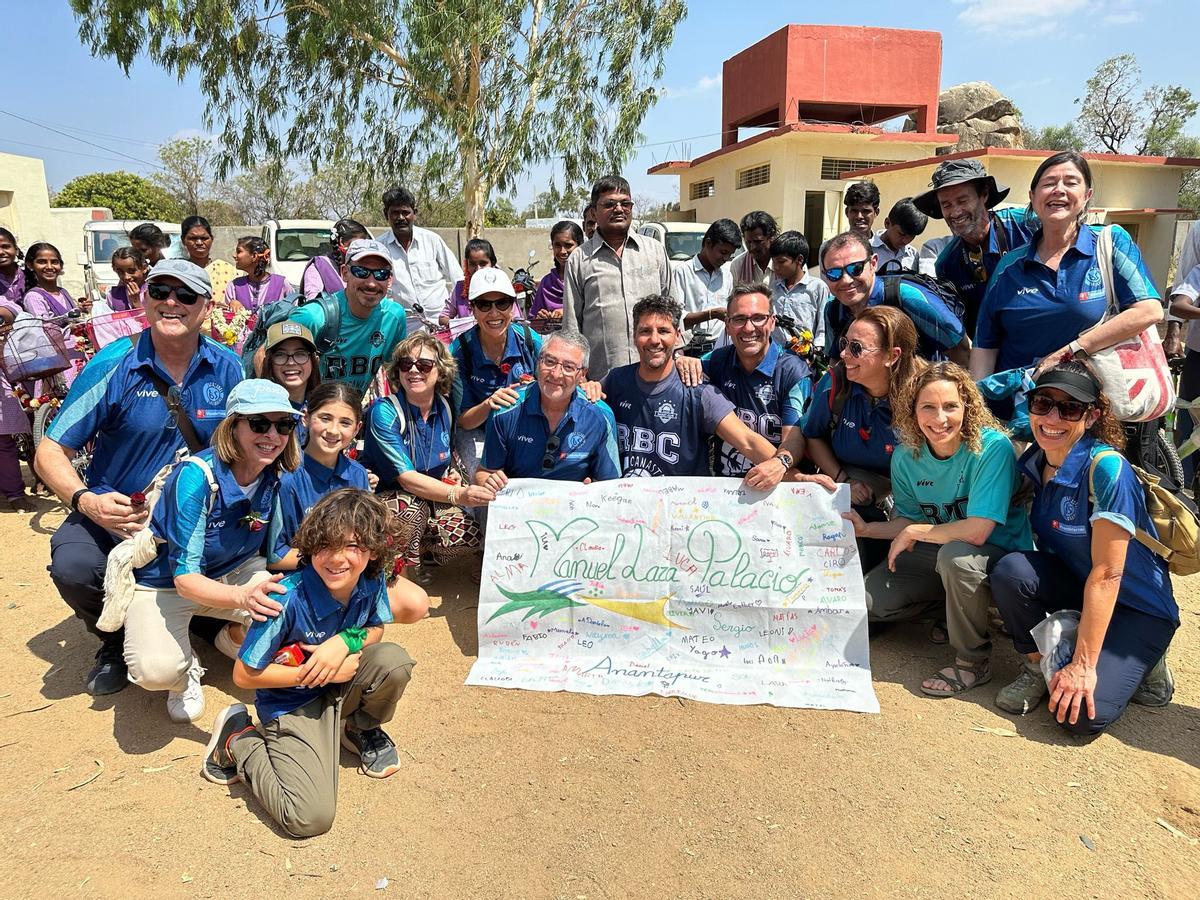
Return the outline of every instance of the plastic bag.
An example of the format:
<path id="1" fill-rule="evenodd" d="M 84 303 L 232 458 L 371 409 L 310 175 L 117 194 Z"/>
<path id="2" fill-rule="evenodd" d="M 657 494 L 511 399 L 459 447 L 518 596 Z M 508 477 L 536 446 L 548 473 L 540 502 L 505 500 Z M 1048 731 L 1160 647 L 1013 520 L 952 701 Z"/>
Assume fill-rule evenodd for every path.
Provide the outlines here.
<path id="1" fill-rule="evenodd" d="M 1054 674 L 1069 663 L 1074 656 L 1077 633 L 1081 614 L 1075 610 L 1061 610 L 1046 618 L 1030 631 L 1041 655 L 1040 667 L 1048 687 Z"/>
<path id="2" fill-rule="evenodd" d="M 69 369 L 71 365 L 61 327 L 27 313 L 20 313 L 16 317 L 4 340 L 0 356 L 0 369 L 11 385 L 21 381 L 40 379 Z"/>

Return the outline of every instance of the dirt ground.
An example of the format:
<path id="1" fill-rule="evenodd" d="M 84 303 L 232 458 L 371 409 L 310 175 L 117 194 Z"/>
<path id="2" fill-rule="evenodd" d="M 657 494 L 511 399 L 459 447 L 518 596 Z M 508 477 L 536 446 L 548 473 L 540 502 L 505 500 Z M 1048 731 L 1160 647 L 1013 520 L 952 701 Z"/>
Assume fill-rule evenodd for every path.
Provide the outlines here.
<path id="1" fill-rule="evenodd" d="M 1090 743 L 1061 734 L 1043 710 L 1019 720 L 993 707 L 995 690 L 1016 674 L 1012 648 L 997 653 L 995 681 L 959 700 L 926 700 L 916 689 L 921 679 L 949 657 L 916 626 L 896 629 L 872 641 L 872 662 L 881 715 L 711 705 L 660 698 L 596 697 L 469 688 L 462 685 L 475 651 L 475 589 L 464 575 L 446 575 L 434 584 L 436 615 L 415 626 L 388 628 L 419 662 L 391 733 L 402 749 L 403 771 L 383 783 L 359 776 L 344 755 L 338 816 L 330 834 L 297 842 L 275 829 L 241 785 L 222 789 L 203 780 L 197 772 L 210 721 L 230 699 L 251 700 L 231 684 L 229 662 L 205 645 L 207 711 L 197 726 L 175 726 L 165 717 L 164 696 L 135 688 L 93 702 L 82 687 L 96 645 L 58 598 L 45 572 L 49 535 L 65 513 L 45 500 L 37 514 L 0 513 L 0 779 L 0 897 L 280 897 L 365 895 L 600 898 L 634 896 L 745 897 L 1195 897 L 1200 864 L 1200 578 L 1178 585 L 1184 621 L 1171 652 L 1178 685 L 1174 703 L 1160 711 L 1134 707 L 1109 733 Z"/>

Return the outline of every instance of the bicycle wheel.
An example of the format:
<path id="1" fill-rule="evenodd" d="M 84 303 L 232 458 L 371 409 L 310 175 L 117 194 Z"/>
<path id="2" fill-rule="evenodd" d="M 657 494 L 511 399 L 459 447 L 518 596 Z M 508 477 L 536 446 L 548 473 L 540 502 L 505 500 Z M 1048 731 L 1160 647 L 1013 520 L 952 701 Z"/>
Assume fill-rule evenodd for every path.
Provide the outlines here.
<path id="1" fill-rule="evenodd" d="M 1170 479 L 1177 488 L 1184 485 L 1184 475 L 1182 463 L 1178 455 L 1176 448 L 1166 432 L 1161 429 L 1157 431 L 1154 450 L 1154 466 L 1157 471 Z"/>

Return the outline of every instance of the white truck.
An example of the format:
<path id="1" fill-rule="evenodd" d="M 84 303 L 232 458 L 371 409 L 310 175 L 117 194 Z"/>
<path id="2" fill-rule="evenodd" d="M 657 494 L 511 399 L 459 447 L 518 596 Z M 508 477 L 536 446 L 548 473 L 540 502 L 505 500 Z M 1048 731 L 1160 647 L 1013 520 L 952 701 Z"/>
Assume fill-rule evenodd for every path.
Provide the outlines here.
<path id="1" fill-rule="evenodd" d="M 709 223 L 673 222 L 642 222 L 637 229 L 637 233 L 651 237 L 664 244 L 670 261 L 676 263 L 690 259 L 700 251 L 703 238 L 709 227 Z"/>
<path id="2" fill-rule="evenodd" d="M 83 227 L 83 250 L 77 255 L 78 263 L 84 268 L 84 284 L 87 295 L 94 303 L 103 299 L 109 288 L 115 286 L 118 280 L 112 269 L 111 260 L 113 253 L 120 248 L 130 246 L 129 232 L 147 220 L 109 220 L 87 221 Z M 182 246 L 179 223 L 152 222 L 170 237 L 171 243 L 165 252 L 165 256 L 187 258 Z"/>
<path id="3" fill-rule="evenodd" d="M 303 272 L 309 261 L 315 256 L 328 254 L 331 246 L 331 230 L 335 223 L 331 220 L 272 220 L 265 222 L 261 235 L 271 251 L 271 271 L 285 276 L 293 288 L 300 289 Z"/>

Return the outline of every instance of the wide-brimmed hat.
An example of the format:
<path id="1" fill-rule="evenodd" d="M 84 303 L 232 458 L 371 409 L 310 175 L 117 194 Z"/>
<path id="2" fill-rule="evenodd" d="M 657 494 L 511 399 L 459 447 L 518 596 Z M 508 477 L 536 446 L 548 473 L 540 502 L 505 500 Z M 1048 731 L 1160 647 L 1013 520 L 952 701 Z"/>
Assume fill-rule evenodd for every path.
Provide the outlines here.
<path id="1" fill-rule="evenodd" d="M 944 161 L 935 170 L 932 176 L 929 190 L 913 198 L 914 205 L 922 212 L 931 217 L 939 219 L 943 218 L 937 196 L 939 189 L 979 180 L 986 181 L 988 188 L 986 206 L 989 210 L 1005 199 L 1009 192 L 1010 188 L 997 183 L 994 176 L 990 175 L 979 161 L 974 159 L 957 159 Z"/>

